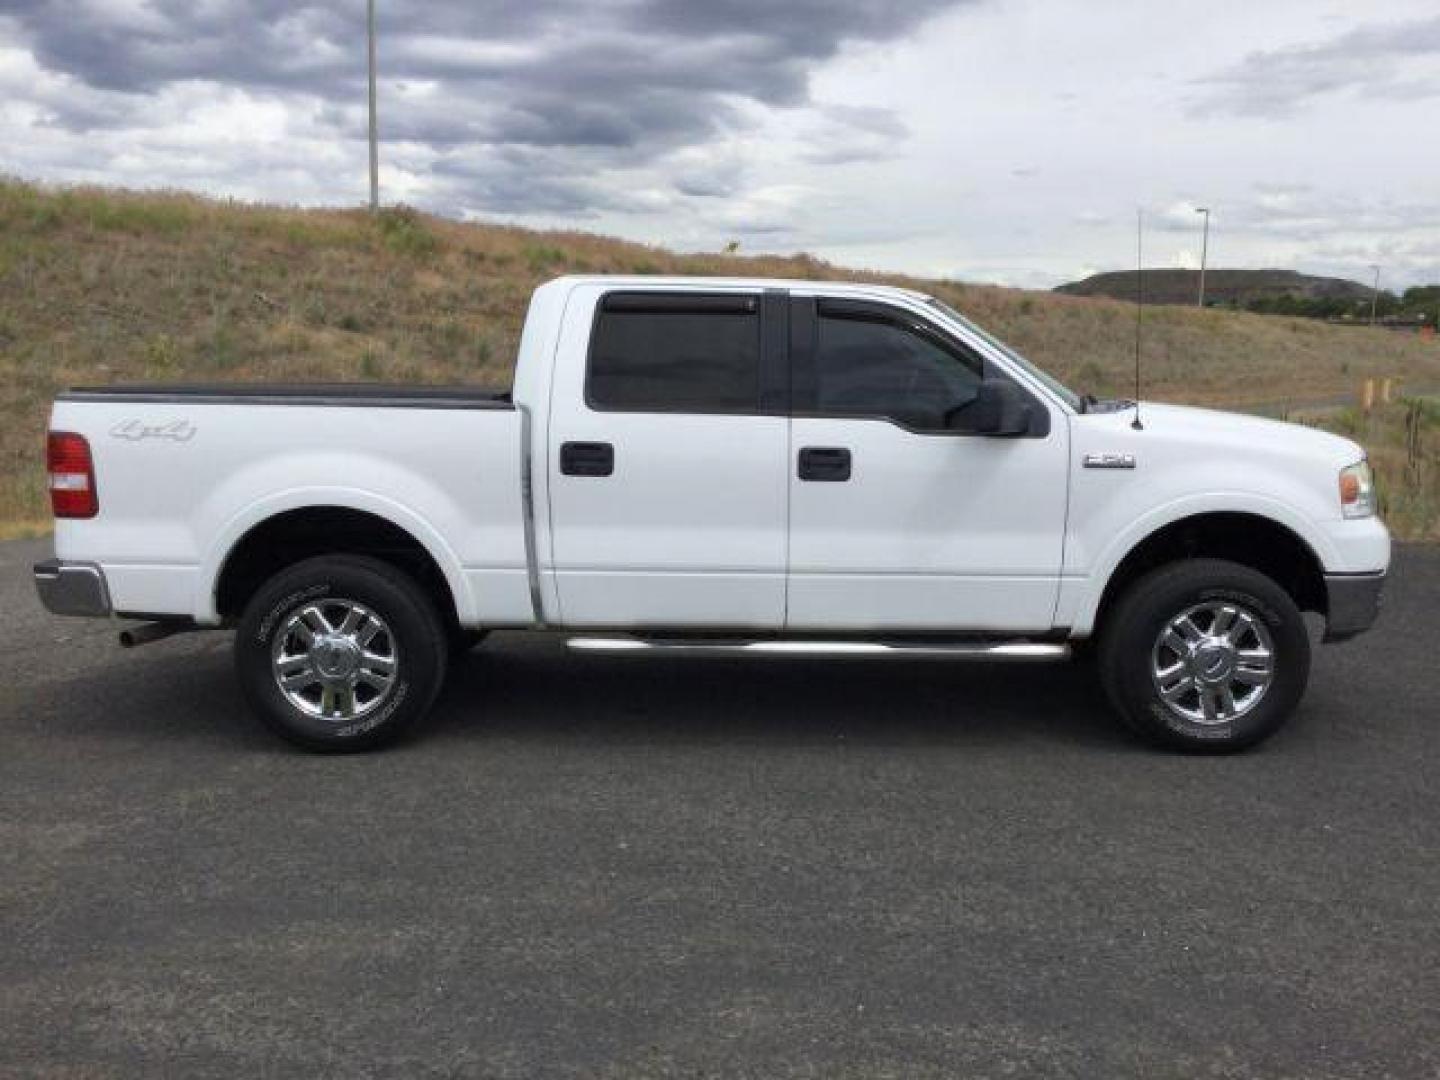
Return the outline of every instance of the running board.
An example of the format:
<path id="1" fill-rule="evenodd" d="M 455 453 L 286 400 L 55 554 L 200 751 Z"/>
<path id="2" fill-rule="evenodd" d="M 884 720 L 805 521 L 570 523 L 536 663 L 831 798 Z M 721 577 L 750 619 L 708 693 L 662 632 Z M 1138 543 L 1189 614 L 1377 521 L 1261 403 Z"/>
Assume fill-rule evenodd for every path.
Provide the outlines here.
<path id="1" fill-rule="evenodd" d="M 591 653 L 642 653 L 672 655 L 824 657 L 835 658 L 931 658 L 972 660 L 1050 662 L 1068 659 L 1072 653 L 1068 644 L 1019 641 L 995 642 L 913 643 L 896 642 L 773 640 L 745 641 L 716 641 L 673 639 L 645 639 L 633 637 L 571 637 L 566 646 L 573 651 Z"/>

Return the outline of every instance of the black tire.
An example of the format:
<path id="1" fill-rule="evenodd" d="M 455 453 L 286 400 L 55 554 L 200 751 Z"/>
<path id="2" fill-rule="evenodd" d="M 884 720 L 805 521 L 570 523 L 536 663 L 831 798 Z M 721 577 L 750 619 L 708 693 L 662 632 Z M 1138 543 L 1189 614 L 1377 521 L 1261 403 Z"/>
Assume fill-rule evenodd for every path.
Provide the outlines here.
<path id="1" fill-rule="evenodd" d="M 1297 707 L 1309 678 L 1310 640 L 1301 614 L 1291 597 L 1270 578 L 1246 566 L 1219 559 L 1192 559 L 1163 566 L 1136 580 L 1111 608 L 1100 631 L 1099 670 L 1106 693 L 1127 726 L 1146 738 L 1172 749 L 1206 753 L 1228 753 L 1250 748 L 1274 733 Z M 1204 697 L 1198 687 L 1211 685 L 1184 670 L 1171 685 L 1191 685 L 1172 707 L 1162 696 L 1151 666 L 1165 669 L 1181 661 L 1179 650 L 1156 646 L 1170 622 L 1195 607 L 1202 610 L 1189 624 L 1193 629 L 1213 604 L 1245 613 L 1258 625 L 1242 639 L 1258 651 L 1267 635 L 1271 674 L 1263 692 L 1250 707 L 1226 718 L 1224 709 L 1198 723 L 1181 711 L 1204 712 Z M 1195 653 L 1193 669 L 1209 668 L 1207 678 L 1228 670 L 1222 657 L 1210 658 Z M 1229 689 L 1240 688 L 1242 698 L 1254 688 L 1236 679 Z M 1264 661 L 1244 661 L 1263 670 Z"/>
<path id="2" fill-rule="evenodd" d="M 449 645 L 444 626 L 430 598 L 408 575 L 388 563 L 364 556 L 336 555 L 308 559 L 275 575 L 258 590 L 247 605 L 235 635 L 235 661 L 238 678 L 249 703 L 268 727 L 288 741 L 317 752 L 344 752 L 375 749 L 402 737 L 427 713 L 444 683 Z M 312 632 L 291 623 L 306 608 L 320 607 L 322 620 L 339 620 L 347 610 L 371 612 L 358 633 L 381 623 L 372 641 L 392 658 L 393 669 L 383 692 L 363 683 L 349 691 L 350 717 L 317 715 L 292 702 L 277 681 L 275 658 L 292 649 L 304 651 L 303 636 Z M 364 666 L 365 651 L 346 652 L 344 648 L 335 653 L 293 661 L 312 674 L 329 661 L 343 674 L 346 664 Z M 319 682 L 303 692 L 320 698 L 313 708 L 335 704 Z M 343 712 L 346 691 L 341 690 L 337 712 Z M 362 650 L 352 632 L 348 648 Z M 370 677 L 360 670 L 356 678 Z"/>

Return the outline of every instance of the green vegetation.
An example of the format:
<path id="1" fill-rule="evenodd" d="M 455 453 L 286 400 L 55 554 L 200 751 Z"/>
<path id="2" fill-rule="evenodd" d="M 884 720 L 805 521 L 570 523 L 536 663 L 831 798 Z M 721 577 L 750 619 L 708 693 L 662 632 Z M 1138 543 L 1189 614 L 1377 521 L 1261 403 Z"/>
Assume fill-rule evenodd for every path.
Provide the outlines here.
<path id="1" fill-rule="evenodd" d="M 1332 320 L 1368 321 L 1371 313 L 1371 300 L 1367 298 L 1324 296 L 1308 297 L 1286 294 L 1278 296 L 1254 299 L 1244 305 L 1246 310 L 1257 313 Z M 1401 296 L 1383 289 L 1374 299 L 1376 319 L 1413 322 L 1417 325 L 1436 326 L 1440 313 L 1440 286 L 1420 286 L 1407 289 Z"/>
<path id="2" fill-rule="evenodd" d="M 149 379 L 507 381 L 530 291 L 545 279 L 567 272 L 712 274 L 871 280 L 921 289 L 942 298 L 1077 387 L 1104 396 L 1130 393 L 1133 364 L 1133 309 L 1127 302 L 925 280 L 838 268 L 809 256 L 685 255 L 579 232 L 539 232 L 441 219 L 400 207 L 372 216 L 361 210 L 311 210 L 242 204 L 175 193 L 144 194 L 91 188 L 56 189 L 0 179 L 0 521 L 12 532 L 46 516 L 41 454 L 49 400 L 66 385 Z M 1440 341 L 1326 325 L 1322 322 L 1178 307 L 1148 307 L 1145 313 L 1145 395 L 1163 400 L 1276 410 L 1352 395 L 1362 378 L 1391 377 L 1413 392 L 1440 390 Z M 1375 455 L 1390 506 L 1401 510 L 1405 535 L 1440 537 L 1435 517 L 1404 508 L 1434 504 L 1406 500 L 1407 473 L 1387 456 L 1398 429 L 1379 415 L 1359 435 Z M 1437 452 L 1432 419 L 1425 422 L 1421 474 L 1433 478 Z"/>
<path id="3" fill-rule="evenodd" d="M 1440 327 L 1440 285 L 1414 286 L 1405 290 L 1400 299 L 1400 314 L 1422 317 L 1425 324 L 1433 328 Z"/>
<path id="4" fill-rule="evenodd" d="M 420 214 L 410 208 L 402 206 L 380 210 L 375 220 L 386 247 L 397 254 L 420 257 L 433 254 L 438 246 L 436 238 L 425 226 Z"/>

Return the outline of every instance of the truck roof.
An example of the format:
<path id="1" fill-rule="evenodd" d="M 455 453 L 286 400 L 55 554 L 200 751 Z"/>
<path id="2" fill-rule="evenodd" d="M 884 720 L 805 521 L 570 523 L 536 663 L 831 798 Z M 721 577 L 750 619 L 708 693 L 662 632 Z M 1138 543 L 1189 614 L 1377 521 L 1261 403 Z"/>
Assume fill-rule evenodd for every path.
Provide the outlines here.
<path id="1" fill-rule="evenodd" d="M 771 288 L 841 295 L 887 296 L 925 302 L 932 298 L 927 294 L 916 290 L 874 283 L 808 279 L 667 275 L 619 275 L 592 274 L 588 275 L 567 275 L 551 280 L 550 285 L 597 285 L 644 288 L 691 288 L 700 287 L 765 289 Z"/>

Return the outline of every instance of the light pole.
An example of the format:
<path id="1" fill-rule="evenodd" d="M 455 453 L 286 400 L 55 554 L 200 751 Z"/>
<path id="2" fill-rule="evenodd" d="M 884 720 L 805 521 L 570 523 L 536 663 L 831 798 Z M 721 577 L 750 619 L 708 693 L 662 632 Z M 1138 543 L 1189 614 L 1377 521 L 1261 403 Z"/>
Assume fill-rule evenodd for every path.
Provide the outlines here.
<path id="1" fill-rule="evenodd" d="M 378 151 L 376 105 L 376 55 L 375 0 L 367 0 L 368 91 L 369 188 L 369 207 L 372 213 L 378 211 Z"/>
<path id="2" fill-rule="evenodd" d="M 1369 323 L 1372 328 L 1375 324 L 1378 300 L 1378 296 L 1381 268 L 1377 264 L 1372 267 L 1374 274 L 1374 280 L 1372 290 L 1372 299 Z"/>
<path id="3" fill-rule="evenodd" d="M 1202 256 L 1200 266 L 1197 306 L 1203 308 L 1205 296 L 1205 275 L 1208 250 L 1208 228 L 1210 217 L 1210 209 L 1206 207 L 1198 207 L 1196 212 L 1204 215 L 1202 238 Z"/>

